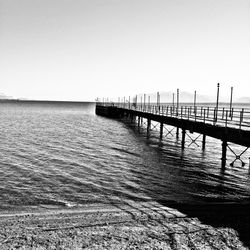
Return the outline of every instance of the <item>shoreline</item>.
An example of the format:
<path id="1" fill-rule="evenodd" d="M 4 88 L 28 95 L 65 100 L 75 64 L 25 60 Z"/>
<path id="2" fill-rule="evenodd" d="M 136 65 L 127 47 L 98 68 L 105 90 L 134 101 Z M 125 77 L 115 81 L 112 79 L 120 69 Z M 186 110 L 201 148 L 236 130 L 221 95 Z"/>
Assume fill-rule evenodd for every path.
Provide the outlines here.
<path id="1" fill-rule="evenodd" d="M 56 209 L 49 209 L 42 211 L 35 212 L 9 213 L 2 213 L 0 216 L 0 249 L 11 249 L 17 247 L 24 249 L 53 249 L 57 248 L 64 249 L 133 249 L 137 248 L 142 249 L 186 249 L 207 247 L 207 249 L 219 248 L 220 249 L 246 249 L 238 237 L 236 231 L 230 228 L 215 228 L 209 225 L 204 224 L 194 217 L 190 217 L 173 208 L 168 207 L 156 202 L 130 202 L 120 205 L 105 205 L 101 204 L 89 205 L 80 208 Z"/>

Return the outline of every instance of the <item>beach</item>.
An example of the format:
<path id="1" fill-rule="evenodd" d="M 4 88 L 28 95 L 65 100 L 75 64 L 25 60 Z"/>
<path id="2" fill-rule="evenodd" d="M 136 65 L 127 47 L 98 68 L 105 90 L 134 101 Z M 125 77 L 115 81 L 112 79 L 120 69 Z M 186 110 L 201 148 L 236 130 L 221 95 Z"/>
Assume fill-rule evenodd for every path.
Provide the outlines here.
<path id="1" fill-rule="evenodd" d="M 217 228 L 201 223 L 196 217 L 189 217 L 175 209 L 164 206 L 156 202 L 129 202 L 123 204 L 103 205 L 99 204 L 63 209 L 56 209 L 45 207 L 38 210 L 29 210 L 18 213 L 12 213 L 8 212 L 0 214 L 0 249 L 247 249 L 239 239 L 236 231 L 231 228 Z"/>

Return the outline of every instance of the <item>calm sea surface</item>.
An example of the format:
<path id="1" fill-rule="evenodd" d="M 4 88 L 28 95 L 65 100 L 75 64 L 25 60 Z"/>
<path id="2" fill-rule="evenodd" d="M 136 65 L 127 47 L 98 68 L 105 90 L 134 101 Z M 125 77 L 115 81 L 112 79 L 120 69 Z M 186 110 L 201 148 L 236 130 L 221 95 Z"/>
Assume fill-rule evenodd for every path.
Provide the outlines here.
<path id="1" fill-rule="evenodd" d="M 80 206 L 86 204 L 101 203 L 110 204 L 121 203 L 125 200 L 142 201 L 160 200 L 170 202 L 188 203 L 192 204 L 199 203 L 236 201 L 234 202 L 250 201 L 250 185 L 249 162 L 250 150 L 241 158 L 247 163 L 243 168 L 238 160 L 233 168 L 229 164 L 234 158 L 233 154 L 228 151 L 228 164 L 225 171 L 220 169 L 221 147 L 221 142 L 214 139 L 208 138 L 205 152 L 201 151 L 201 137 L 197 141 L 199 147 L 195 144 L 188 146 L 192 140 L 187 136 L 186 147 L 184 151 L 180 150 L 181 141 L 170 135 L 160 142 L 158 130 L 153 130 L 149 139 L 146 138 L 146 131 L 144 127 L 139 132 L 136 124 L 106 118 L 95 115 L 95 104 L 91 103 L 0 102 L 0 210 L 19 210 L 29 207 L 65 207 Z M 238 154 L 245 148 L 233 145 L 231 146 Z M 194 139 L 199 134 L 188 134 Z"/>

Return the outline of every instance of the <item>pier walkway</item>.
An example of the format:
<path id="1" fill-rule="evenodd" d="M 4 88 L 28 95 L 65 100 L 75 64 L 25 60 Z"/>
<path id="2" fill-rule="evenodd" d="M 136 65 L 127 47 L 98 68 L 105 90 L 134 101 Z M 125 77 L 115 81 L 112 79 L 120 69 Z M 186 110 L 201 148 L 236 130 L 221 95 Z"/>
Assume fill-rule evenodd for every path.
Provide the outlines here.
<path id="1" fill-rule="evenodd" d="M 146 119 L 148 137 L 152 126 L 151 121 L 159 123 L 160 127 L 160 139 L 163 139 L 163 131 L 164 125 L 172 125 L 176 130 L 176 136 L 179 137 L 180 130 L 181 128 L 181 147 L 185 149 L 185 140 L 187 132 L 194 133 L 199 133 L 202 137 L 202 149 L 205 150 L 206 136 L 209 136 L 218 139 L 222 141 L 222 156 L 221 158 L 222 168 L 225 168 L 226 162 L 227 148 L 235 155 L 235 160 L 229 165 L 233 166 L 234 162 L 237 160 L 241 161 L 243 167 L 245 164 L 241 158 L 250 146 L 250 110 L 244 109 L 210 107 L 208 106 L 190 106 L 168 105 L 163 105 L 127 103 L 108 103 L 96 102 L 96 114 L 99 115 L 115 118 L 122 118 L 126 117 L 134 122 L 138 122 L 138 127 L 142 125 L 143 119 Z M 241 154 L 237 155 L 228 144 L 229 142 L 240 145 L 245 147 Z M 196 143 L 196 139 L 191 142 Z"/>

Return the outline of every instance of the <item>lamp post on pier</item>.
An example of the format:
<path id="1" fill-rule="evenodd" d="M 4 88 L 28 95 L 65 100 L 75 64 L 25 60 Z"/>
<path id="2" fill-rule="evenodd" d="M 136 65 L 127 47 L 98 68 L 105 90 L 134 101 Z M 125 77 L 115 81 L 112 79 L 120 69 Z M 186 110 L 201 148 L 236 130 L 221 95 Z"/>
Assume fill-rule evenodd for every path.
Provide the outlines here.
<path id="1" fill-rule="evenodd" d="M 145 111 L 146 99 L 146 94 L 144 94 L 144 100 L 143 111 Z"/>
<path id="2" fill-rule="evenodd" d="M 179 89 L 177 89 L 177 109 L 176 114 L 178 117 L 179 104 Z"/>
<path id="3" fill-rule="evenodd" d="M 194 92 L 194 113 L 196 109 L 196 89 Z"/>
<path id="4" fill-rule="evenodd" d="M 157 111 L 158 109 L 157 113 L 158 111 L 160 115 L 160 93 L 158 92 L 157 91 L 158 99 Z"/>
<path id="5" fill-rule="evenodd" d="M 148 112 L 150 109 L 150 94 L 148 97 Z"/>
<path id="6" fill-rule="evenodd" d="M 176 115 L 178 117 L 179 103 L 179 89 L 177 89 L 177 101 L 176 99 L 177 104 Z M 178 140 L 179 137 L 179 127 L 177 127 L 176 130 L 176 136 Z"/>
<path id="7" fill-rule="evenodd" d="M 218 83 L 217 86 L 217 98 L 216 103 L 215 118 L 215 122 L 217 122 L 218 112 L 219 99 L 219 95 L 220 83 Z"/>
<path id="8" fill-rule="evenodd" d="M 231 87 L 231 91 L 230 102 L 230 106 L 229 117 L 232 117 L 232 103 L 233 91 L 233 87 Z"/>

